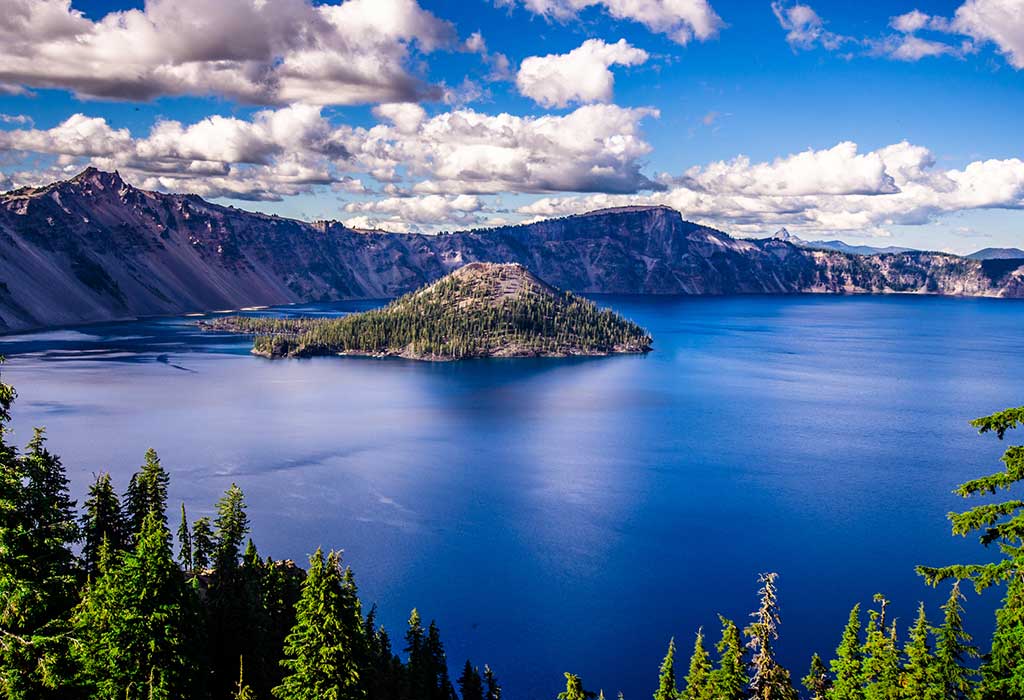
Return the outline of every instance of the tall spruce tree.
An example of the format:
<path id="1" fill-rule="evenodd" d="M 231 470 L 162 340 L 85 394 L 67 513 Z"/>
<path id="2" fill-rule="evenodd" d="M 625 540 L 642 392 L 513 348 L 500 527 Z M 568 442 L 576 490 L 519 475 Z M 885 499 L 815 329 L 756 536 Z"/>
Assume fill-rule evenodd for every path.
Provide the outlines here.
<path id="1" fill-rule="evenodd" d="M 925 606 L 921 603 L 914 623 L 910 630 L 908 639 L 903 652 L 905 661 L 903 666 L 900 697 L 904 700 L 942 700 L 943 696 L 941 691 L 934 682 L 934 661 L 930 641 L 930 626 L 926 617 Z"/>
<path id="2" fill-rule="evenodd" d="M 896 631 L 894 626 L 890 629 L 886 628 L 886 615 L 889 602 L 880 594 L 875 594 L 874 599 L 880 606 L 879 610 L 871 610 L 865 636 L 862 665 L 862 680 L 866 700 L 898 700 L 900 691 L 899 664 L 899 653 L 896 642 Z"/>
<path id="3" fill-rule="evenodd" d="M 669 642 L 667 652 L 660 667 L 659 678 L 659 685 L 654 695 L 654 700 L 677 700 L 679 693 L 676 682 L 675 671 L 675 648 L 674 637 Z"/>
<path id="4" fill-rule="evenodd" d="M 830 667 L 834 677 L 833 686 L 828 690 L 827 700 L 864 700 L 862 681 L 862 645 L 860 635 L 860 607 L 858 603 L 851 610 L 847 624 L 844 629 L 835 659 L 830 662 Z"/>
<path id="5" fill-rule="evenodd" d="M 194 521 L 192 528 L 191 541 L 193 570 L 198 573 L 206 570 L 211 566 L 216 546 L 213 529 L 209 517 L 203 516 Z"/>
<path id="6" fill-rule="evenodd" d="M 13 700 L 59 697 L 68 672 L 66 647 L 68 623 L 78 581 L 78 568 L 70 546 L 80 536 L 68 490 L 68 482 L 60 459 L 46 449 L 44 431 L 37 429 L 23 456 L 6 444 L 7 425 L 14 389 L 0 382 L 0 690 L 3 697 Z"/>
<path id="7" fill-rule="evenodd" d="M 170 477 L 162 465 L 156 451 L 150 447 L 145 454 L 145 462 L 131 478 L 124 500 L 129 533 L 133 543 L 136 535 L 140 533 L 144 522 L 149 513 L 154 512 L 165 528 L 167 524 L 166 510 Z"/>
<path id="8" fill-rule="evenodd" d="M 243 544 L 250 529 L 243 491 L 233 482 L 217 503 L 217 516 L 215 520 L 215 551 L 214 562 L 216 570 L 222 573 L 238 567 Z"/>
<path id="9" fill-rule="evenodd" d="M 177 531 L 177 537 L 179 548 L 179 560 L 184 571 L 190 573 L 194 570 L 192 546 L 192 535 L 187 516 L 185 504 L 181 503 L 181 518 L 179 527 Z"/>
<path id="10" fill-rule="evenodd" d="M 1002 700 L 1006 698 L 1024 698 L 1024 500 L 1013 499 L 1002 502 L 980 505 L 960 513 L 949 513 L 953 534 L 963 536 L 978 531 L 981 544 L 986 547 L 995 544 L 1001 555 L 1000 561 L 983 564 L 954 565 L 941 567 L 919 566 L 918 571 L 931 586 L 950 579 L 971 581 L 979 593 L 993 585 L 1003 583 L 1007 585 L 1006 596 L 996 614 L 996 625 L 991 648 L 980 668 L 981 680 L 977 695 L 980 700 Z M 998 472 L 962 483 L 954 492 L 964 498 L 992 495 L 1001 490 L 1009 490 L 1024 480 L 1024 446 L 1016 445 L 1007 448 L 1002 458 L 1004 468 Z M 992 432 L 1002 441 L 1007 433 L 1024 424 L 1024 407 L 1008 409 L 970 422 L 982 434 Z"/>
<path id="11" fill-rule="evenodd" d="M 457 681 L 462 700 L 484 700 L 484 688 L 480 673 L 478 668 L 472 666 L 471 662 L 467 660 L 464 666 L 462 673 Z"/>
<path id="12" fill-rule="evenodd" d="M 813 654 L 808 673 L 802 680 L 803 685 L 811 695 L 811 700 L 825 700 L 831 685 L 831 681 L 828 670 L 818 654 Z"/>
<path id="13" fill-rule="evenodd" d="M 751 663 L 753 674 L 750 684 L 751 697 L 757 700 L 797 700 L 797 694 L 793 687 L 789 672 L 778 663 L 775 657 L 774 645 L 778 637 L 778 626 L 781 620 L 777 598 L 776 573 L 760 574 L 759 580 L 761 584 L 759 609 L 752 615 L 754 621 L 746 628 L 745 633 L 749 639 L 748 646 L 754 654 Z"/>
<path id="14" fill-rule="evenodd" d="M 566 690 L 557 696 L 557 700 L 586 700 L 589 698 L 593 698 L 597 695 L 592 692 L 584 690 L 582 680 L 578 675 L 567 672 L 565 674 L 566 682 Z"/>
<path id="15" fill-rule="evenodd" d="M 710 676 L 712 669 L 710 657 L 704 644 L 703 630 L 698 628 L 686 678 L 686 686 L 681 696 L 687 700 L 705 700 L 711 691 L 710 684 Z"/>
<path id="16" fill-rule="evenodd" d="M 719 700 L 743 700 L 748 697 L 749 665 L 747 658 L 748 649 L 743 643 L 739 629 L 732 620 L 719 615 L 722 627 L 720 639 L 716 645 L 719 659 L 717 667 L 710 672 L 708 687 L 703 697 Z"/>
<path id="17" fill-rule="evenodd" d="M 133 549 L 111 567 L 101 566 L 101 575 L 87 586 L 75 619 L 77 644 L 74 648 L 82 671 L 82 678 L 92 697 L 104 700 L 165 700 L 201 696 L 203 692 L 203 675 L 197 668 L 195 633 L 199 623 L 193 590 L 187 586 L 173 557 L 170 534 L 157 512 L 151 511 L 145 518 Z"/>
<path id="18" fill-rule="evenodd" d="M 318 549 L 310 558 L 307 576 L 302 586 L 302 593 L 297 605 L 295 625 L 286 640 L 282 665 L 288 671 L 281 684 L 273 689 L 273 695 L 280 700 L 362 700 L 365 696 L 354 651 L 359 642 L 351 638 L 347 621 L 353 611 L 346 609 L 339 553 L 331 551 L 325 559 L 322 550 Z"/>
<path id="19" fill-rule="evenodd" d="M 105 540 L 113 551 L 122 552 L 127 548 L 127 533 L 120 502 L 109 473 L 104 472 L 95 476 L 83 505 L 85 511 L 81 519 L 81 527 L 83 543 L 82 556 L 88 575 L 95 577 L 98 573 L 100 550 Z"/>
<path id="20" fill-rule="evenodd" d="M 968 659 L 977 658 L 978 654 L 963 626 L 963 609 L 961 603 L 963 596 L 960 590 L 960 581 L 955 581 L 952 587 L 950 597 L 943 607 L 944 615 L 943 624 L 936 631 L 936 645 L 933 669 L 935 681 L 945 700 L 966 700 L 971 697 L 974 691 L 972 679 L 973 672 L 967 665 Z"/>

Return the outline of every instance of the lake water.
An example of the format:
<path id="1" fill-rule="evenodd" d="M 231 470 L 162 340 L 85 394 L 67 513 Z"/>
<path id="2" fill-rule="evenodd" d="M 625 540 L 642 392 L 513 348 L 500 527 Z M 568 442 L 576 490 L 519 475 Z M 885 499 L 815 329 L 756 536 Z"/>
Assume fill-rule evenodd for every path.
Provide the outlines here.
<path id="1" fill-rule="evenodd" d="M 963 504 L 950 491 L 958 481 L 997 468 L 1003 444 L 974 434 L 966 420 L 1024 401 L 1024 302 L 898 297 L 811 297 L 683 298 L 597 297 L 650 329 L 656 342 L 650 355 L 568 360 L 491 360 L 441 364 L 338 358 L 270 361 L 250 356 L 245 338 L 201 333 L 189 318 L 149 320 L 0 338 L 5 380 L 17 386 L 16 437 L 24 443 L 33 425 L 47 425 L 52 449 L 62 454 L 79 497 L 96 471 L 110 470 L 122 490 L 147 447 L 156 447 L 172 475 L 172 512 L 184 500 L 192 516 L 210 513 L 218 494 L 234 480 L 246 490 L 256 543 L 263 554 L 301 559 L 317 546 L 344 548 L 367 602 L 377 601 L 396 641 L 412 606 L 440 624 L 453 668 L 467 657 L 495 668 L 511 700 L 551 699 L 564 685 L 562 671 L 581 673 L 588 688 L 625 691 L 628 700 L 650 697 L 668 638 L 675 634 L 683 650 L 679 675 L 684 675 L 693 633 L 703 624 L 716 640 L 718 611 L 744 624 L 756 604 L 757 572 L 779 571 L 783 624 L 779 652 L 800 679 L 814 650 L 831 655 L 851 605 L 881 591 L 894 600 L 894 613 L 909 624 L 921 599 L 938 604 L 947 592 L 925 589 L 912 566 L 979 558 L 979 544 L 950 536 L 944 513 Z M 968 620 L 977 635 L 987 635 L 998 593 L 967 599 Z M 352 303 L 287 309 L 287 313 L 337 313 L 369 306 Z"/>

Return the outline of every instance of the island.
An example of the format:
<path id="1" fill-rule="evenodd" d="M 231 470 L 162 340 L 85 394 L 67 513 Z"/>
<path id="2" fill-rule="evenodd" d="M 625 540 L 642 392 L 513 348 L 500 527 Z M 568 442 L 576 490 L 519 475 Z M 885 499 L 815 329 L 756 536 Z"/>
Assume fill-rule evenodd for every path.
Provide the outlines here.
<path id="1" fill-rule="evenodd" d="M 646 330 L 612 311 L 599 308 L 594 302 L 548 285 L 519 264 L 478 263 L 469 263 L 435 282 L 395 300 L 379 309 L 333 318 L 283 318 L 234 316 L 199 322 L 204 329 L 254 334 L 253 353 L 270 358 L 334 355 L 388 357 L 433 361 L 491 357 L 545 357 L 600 356 L 621 353 L 644 353 L 651 350 L 652 338 Z"/>

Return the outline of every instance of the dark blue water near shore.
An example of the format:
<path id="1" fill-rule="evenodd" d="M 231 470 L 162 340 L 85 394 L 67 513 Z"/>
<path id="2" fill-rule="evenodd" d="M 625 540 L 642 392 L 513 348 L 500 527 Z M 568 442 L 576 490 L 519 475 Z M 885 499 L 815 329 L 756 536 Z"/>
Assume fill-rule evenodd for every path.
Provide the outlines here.
<path id="1" fill-rule="evenodd" d="M 1010 301 L 889 297 L 790 297 L 674 299 L 598 298 L 652 330 L 656 351 L 647 356 L 568 360 L 496 360 L 443 364 L 332 358 L 272 362 L 250 356 L 244 338 L 199 333 L 188 319 L 163 319 L 0 338 L 0 351 L 10 357 L 3 374 L 19 390 L 15 424 L 19 441 L 28 440 L 32 425 L 46 425 L 80 496 L 94 471 L 110 470 L 122 488 L 148 446 L 156 447 L 172 474 L 172 505 L 184 500 L 193 516 L 204 514 L 231 480 L 246 490 L 258 548 L 277 557 L 303 558 L 318 545 L 344 548 L 367 601 L 377 601 L 396 640 L 413 605 L 441 625 L 453 667 L 467 656 L 496 668 L 512 700 L 554 698 L 566 669 L 582 674 L 588 687 L 625 691 L 628 700 L 650 697 L 668 638 L 675 634 L 686 656 L 699 625 L 717 637 L 717 611 L 744 623 L 755 604 L 758 571 L 779 571 L 783 617 L 781 653 L 800 678 L 813 651 L 832 652 L 850 606 L 881 590 L 893 599 L 895 615 L 910 623 L 918 600 L 938 603 L 947 593 L 927 590 L 913 572 L 913 564 L 978 558 L 978 544 L 949 536 L 944 514 L 962 504 L 949 492 L 959 480 L 997 468 L 1002 446 L 992 436 L 976 437 L 966 419 L 1024 402 L 1024 304 Z M 973 631 L 987 636 L 995 600 L 970 594 L 966 608 Z M 336 304 L 289 311 L 335 312 L 367 306 Z"/>

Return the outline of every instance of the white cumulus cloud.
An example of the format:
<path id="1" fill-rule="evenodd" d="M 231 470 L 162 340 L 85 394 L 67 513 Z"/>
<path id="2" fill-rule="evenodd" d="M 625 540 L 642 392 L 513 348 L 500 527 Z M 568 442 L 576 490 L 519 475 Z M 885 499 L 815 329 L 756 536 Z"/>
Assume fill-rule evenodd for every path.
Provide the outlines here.
<path id="1" fill-rule="evenodd" d="M 716 37 L 724 23 L 707 0 L 494 0 L 497 6 L 513 6 L 519 4 L 531 12 L 550 18 L 564 21 L 576 18 L 582 11 L 592 7 L 599 7 L 613 17 L 638 22 L 653 32 L 667 35 L 675 42 L 685 45 L 695 38 L 701 42 Z"/>
<path id="2" fill-rule="evenodd" d="M 649 57 L 646 51 L 632 46 L 622 38 L 616 43 L 609 44 L 599 39 L 590 39 L 568 53 L 529 57 L 523 60 L 516 76 L 516 84 L 520 93 L 545 107 L 564 107 L 572 103 L 608 102 L 613 98 L 614 77 L 609 68 L 614 65 L 631 66 L 639 65 L 647 61 Z"/>

